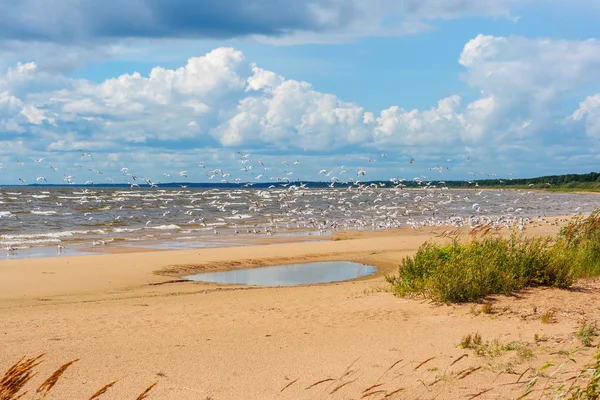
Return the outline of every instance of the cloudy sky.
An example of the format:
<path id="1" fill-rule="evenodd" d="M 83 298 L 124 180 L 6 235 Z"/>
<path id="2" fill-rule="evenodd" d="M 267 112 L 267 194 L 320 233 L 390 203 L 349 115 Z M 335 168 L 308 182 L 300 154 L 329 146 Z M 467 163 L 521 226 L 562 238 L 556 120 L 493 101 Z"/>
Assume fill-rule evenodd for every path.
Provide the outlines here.
<path id="1" fill-rule="evenodd" d="M 0 184 L 33 183 L 42 176 L 50 183 L 77 182 L 127 182 L 121 168 L 153 181 L 215 181 L 225 180 L 266 181 L 284 177 L 307 180 L 326 180 L 347 170 L 343 178 L 377 179 L 427 177 L 433 180 L 495 176 L 518 177 L 600 171 L 600 3 L 592 0 L 278 0 L 25 0 L 0 3 Z M 318 174 L 324 168 L 334 175 Z M 224 174 L 207 172 L 219 168 Z M 246 163 L 240 154 L 250 154 Z"/>

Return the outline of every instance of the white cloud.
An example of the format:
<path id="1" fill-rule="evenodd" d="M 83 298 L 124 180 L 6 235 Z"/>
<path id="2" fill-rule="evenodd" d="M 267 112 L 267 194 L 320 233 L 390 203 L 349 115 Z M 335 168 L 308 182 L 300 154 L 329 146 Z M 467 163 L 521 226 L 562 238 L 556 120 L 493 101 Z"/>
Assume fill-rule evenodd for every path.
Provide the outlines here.
<path id="1" fill-rule="evenodd" d="M 517 149 L 520 154 L 546 141 L 555 143 L 565 139 L 554 133 L 559 123 L 568 122 L 570 129 L 579 129 L 591 139 L 600 139 L 600 95 L 590 96 L 580 103 L 578 110 L 570 115 L 556 107 L 568 95 L 584 91 L 600 69 L 600 44 L 594 40 L 569 41 L 515 37 L 496 37 L 479 35 L 464 46 L 458 62 L 465 67 L 465 80 L 479 96 L 469 103 L 455 94 L 441 99 L 435 107 L 423 110 L 409 110 L 394 106 L 381 110 L 365 110 L 360 104 L 345 102 L 333 94 L 320 92 L 307 82 L 291 80 L 253 64 L 239 51 L 231 48 L 218 48 L 202 56 L 189 59 L 185 66 L 173 69 L 155 67 L 146 77 L 139 73 L 125 74 L 97 84 L 89 81 L 70 79 L 39 70 L 36 63 L 17 64 L 0 79 L 0 128 L 6 135 L 27 133 L 33 138 L 29 145 L 53 151 L 67 152 L 81 148 L 121 155 L 124 145 L 139 152 L 179 151 L 183 148 L 221 145 L 232 149 L 249 148 L 291 152 L 358 152 L 368 150 L 406 152 L 407 147 L 418 151 L 463 154 L 468 147 L 471 154 L 487 154 L 490 160 L 510 157 Z M 584 153 L 596 144 L 585 144 Z"/>
<path id="2" fill-rule="evenodd" d="M 407 111 L 396 106 L 391 107 L 382 111 L 374 131 L 375 142 L 383 146 L 388 145 L 421 145 L 426 143 L 447 144 L 455 140 L 460 133 L 464 124 L 463 117 L 460 113 L 460 96 L 452 96 L 439 101 L 438 107 L 423 111 L 415 110 Z"/>
<path id="3" fill-rule="evenodd" d="M 585 123 L 585 133 L 590 137 L 596 139 L 600 139 L 600 94 L 595 94 L 597 95 L 587 97 L 584 101 L 580 103 L 579 108 L 572 114 L 571 118 L 575 121 L 581 121 Z"/>
<path id="4" fill-rule="evenodd" d="M 466 44 L 459 58 L 459 63 L 467 68 L 466 79 L 470 85 L 481 90 L 485 96 L 494 95 L 502 99 L 510 99 L 519 96 L 525 96 L 524 101 L 534 100 L 543 103 L 554 100 L 558 96 L 572 89 L 596 80 L 595 74 L 600 68 L 600 41 L 593 39 L 579 41 L 540 39 L 530 39 L 516 36 L 508 37 L 499 37 L 479 35 Z"/>
<path id="5" fill-rule="evenodd" d="M 39 109 L 32 105 L 27 105 L 19 112 L 25 116 L 30 123 L 38 125 L 47 120 L 50 124 L 54 124 L 54 118 L 50 118 L 46 117 L 43 111 Z"/>
<path id="6" fill-rule="evenodd" d="M 271 72 L 254 67 L 253 75 L 248 78 L 248 91 L 259 91 L 241 100 L 234 113 L 228 120 L 213 131 L 213 135 L 225 145 L 236 146 L 247 144 L 264 143 L 284 148 L 295 148 L 315 150 L 338 147 L 367 140 L 369 136 L 368 124 L 365 123 L 365 113 L 362 107 L 339 100 L 336 96 L 315 91 L 309 83 L 292 80 L 287 80 Z"/>

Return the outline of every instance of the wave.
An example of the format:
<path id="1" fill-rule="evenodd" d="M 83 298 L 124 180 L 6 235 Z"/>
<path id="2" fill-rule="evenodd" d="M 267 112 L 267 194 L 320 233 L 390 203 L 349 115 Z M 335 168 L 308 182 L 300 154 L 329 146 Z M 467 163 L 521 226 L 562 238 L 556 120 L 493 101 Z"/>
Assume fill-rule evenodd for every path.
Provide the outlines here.
<path id="1" fill-rule="evenodd" d="M 183 229 L 179 226 L 174 224 L 171 224 L 169 225 L 148 226 L 147 228 L 149 229 L 164 230 L 179 230 Z"/>
<path id="2" fill-rule="evenodd" d="M 42 215 L 46 216 L 58 214 L 57 213 L 56 211 L 45 211 L 33 210 L 29 213 L 37 215 Z"/>
<path id="3" fill-rule="evenodd" d="M 225 217 L 225 219 L 248 219 L 253 217 L 252 215 L 246 214 L 237 214 L 229 217 Z"/>

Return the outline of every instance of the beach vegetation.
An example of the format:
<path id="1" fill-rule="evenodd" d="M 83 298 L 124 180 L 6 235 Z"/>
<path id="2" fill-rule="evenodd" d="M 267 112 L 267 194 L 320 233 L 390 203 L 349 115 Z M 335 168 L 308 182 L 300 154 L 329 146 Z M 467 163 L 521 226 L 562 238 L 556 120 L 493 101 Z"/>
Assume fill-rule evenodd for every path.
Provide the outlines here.
<path id="1" fill-rule="evenodd" d="M 37 374 L 35 370 L 43 361 L 44 353 L 34 357 L 23 357 L 15 363 L 2 375 L 0 375 L 0 400 L 10 400 L 25 399 L 32 389 L 27 390 L 27 387 L 30 382 Z M 56 370 L 45 380 L 40 385 L 31 395 L 31 399 L 39 400 L 47 397 L 64 374 L 69 367 L 78 361 L 78 359 L 74 359 L 62 365 Z M 91 395 L 88 399 L 91 400 L 100 398 L 104 394 L 120 380 L 117 379 L 103 386 Z M 147 399 L 149 392 L 158 384 L 155 382 L 142 391 L 134 400 L 140 400 Z"/>
<path id="2" fill-rule="evenodd" d="M 593 347 L 593 341 L 594 337 L 598 336 L 598 331 L 595 323 L 591 322 L 584 322 L 575 334 L 575 335 L 581 342 L 585 347 Z"/>
<path id="3" fill-rule="evenodd" d="M 556 321 L 555 312 L 552 310 L 550 310 L 542 314 L 540 319 L 542 323 L 547 324 L 555 323 Z"/>
<path id="4" fill-rule="evenodd" d="M 533 353 L 529 347 L 525 344 L 518 342 L 503 343 L 498 340 L 487 341 L 483 341 L 482 336 L 478 333 L 472 333 L 464 336 L 459 344 L 460 348 L 473 350 L 477 356 L 486 357 L 496 357 L 508 351 L 514 351 L 517 353 L 519 360 L 526 360 L 533 357 Z"/>
<path id="5" fill-rule="evenodd" d="M 508 237 L 503 237 L 488 230 L 466 241 L 459 237 L 454 237 L 448 245 L 429 241 L 420 246 L 416 254 L 403 259 L 399 266 L 398 275 L 386 277 L 395 294 L 403 296 L 410 295 L 419 295 L 442 303 L 454 303 L 474 301 L 496 294 L 510 294 L 525 287 L 546 286 L 561 288 L 570 288 L 577 279 L 594 277 L 600 275 L 600 208 L 587 217 L 579 215 L 573 218 L 559 233 L 555 238 L 547 237 L 527 237 L 519 233 L 514 233 Z"/>

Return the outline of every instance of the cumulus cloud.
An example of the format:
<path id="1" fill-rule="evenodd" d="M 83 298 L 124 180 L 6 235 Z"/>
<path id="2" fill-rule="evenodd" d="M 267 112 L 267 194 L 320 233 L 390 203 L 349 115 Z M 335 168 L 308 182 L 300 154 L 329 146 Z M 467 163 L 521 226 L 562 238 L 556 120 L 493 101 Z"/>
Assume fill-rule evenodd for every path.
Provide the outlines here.
<path id="1" fill-rule="evenodd" d="M 256 92 L 241 100 L 232 117 L 225 123 L 215 129 L 212 134 L 220 140 L 222 144 L 232 146 L 261 142 L 286 148 L 319 149 L 344 146 L 350 143 L 358 143 L 367 139 L 369 135 L 363 108 L 354 104 L 343 102 L 333 95 L 315 91 L 309 83 L 286 79 L 254 66 L 253 75 L 249 77 L 247 91 Z"/>
<path id="2" fill-rule="evenodd" d="M 575 112 L 555 107 L 567 94 L 584 92 L 600 67 L 600 45 L 595 41 L 564 41 L 515 37 L 496 37 L 479 35 L 465 45 L 458 62 L 465 67 L 464 81 L 480 96 L 469 102 L 457 95 L 448 96 L 429 109 L 413 110 L 392 106 L 383 110 L 366 110 L 359 104 L 344 101 L 333 94 L 316 91 L 310 83 L 289 79 L 254 64 L 234 48 L 218 48 L 202 56 L 190 58 L 185 65 L 174 69 L 155 67 L 147 76 L 134 72 L 96 83 L 85 80 L 77 80 L 40 70 L 35 63 L 15 64 L 0 80 L 0 128 L 6 138 L 25 136 L 32 139 L 24 144 L 40 151 L 67 152 L 83 148 L 114 154 L 127 150 L 147 154 L 178 152 L 207 147 L 259 149 L 263 152 L 303 154 L 323 154 L 335 149 L 340 155 L 372 150 L 401 153 L 413 149 L 431 149 L 451 156 L 455 154 L 485 154 L 489 160 L 504 160 L 543 144 L 556 146 L 567 139 L 555 133 L 566 126 L 571 132 L 578 131 L 592 142 L 585 144 L 584 153 L 598 146 L 594 142 L 600 138 L 600 95 L 588 93 Z"/>
<path id="3" fill-rule="evenodd" d="M 585 128 L 585 133 L 590 137 L 596 139 L 600 139 L 600 94 L 595 94 L 597 95 L 587 97 L 584 101 L 581 102 L 578 109 L 573 113 L 571 117 L 573 121 L 580 121 L 584 123 Z"/>
<path id="4" fill-rule="evenodd" d="M 593 39 L 579 41 L 540 39 L 531 39 L 517 36 L 509 37 L 499 37 L 479 35 L 466 44 L 459 58 L 459 63 L 467 68 L 466 80 L 470 85 L 479 89 L 486 95 L 493 95 L 503 98 L 520 97 L 526 102 L 533 100 L 539 102 L 547 102 L 568 91 L 596 80 L 593 72 L 600 70 L 600 41 Z"/>

